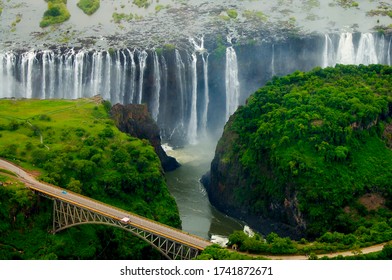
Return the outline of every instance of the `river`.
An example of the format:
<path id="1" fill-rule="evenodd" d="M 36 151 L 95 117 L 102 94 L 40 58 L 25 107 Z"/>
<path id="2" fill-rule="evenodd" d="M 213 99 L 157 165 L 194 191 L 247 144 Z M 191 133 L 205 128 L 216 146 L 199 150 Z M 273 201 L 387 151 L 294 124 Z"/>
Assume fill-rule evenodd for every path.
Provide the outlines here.
<path id="1" fill-rule="evenodd" d="M 170 147 L 164 146 L 167 154 L 176 158 L 181 165 L 178 169 L 166 173 L 166 177 L 169 190 L 176 200 L 179 210 L 180 217 L 182 221 L 182 230 L 199 236 L 208 239 L 212 237 L 216 240 L 220 240 L 224 237 L 226 237 L 234 231 L 243 229 L 245 224 L 220 212 L 210 204 L 206 190 L 199 180 L 210 168 L 210 164 L 214 156 L 216 141 L 210 140 L 205 140 L 193 145 L 188 145 L 183 148 L 173 150 Z"/>

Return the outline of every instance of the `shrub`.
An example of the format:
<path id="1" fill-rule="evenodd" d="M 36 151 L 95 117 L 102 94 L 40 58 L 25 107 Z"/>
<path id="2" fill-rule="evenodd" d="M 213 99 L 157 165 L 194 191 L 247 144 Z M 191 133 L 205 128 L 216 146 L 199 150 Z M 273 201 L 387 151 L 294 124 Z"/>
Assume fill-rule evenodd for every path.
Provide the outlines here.
<path id="1" fill-rule="evenodd" d="M 17 121 L 13 120 L 9 123 L 8 128 L 8 130 L 13 131 L 18 130 L 18 129 L 20 125 Z"/>
<path id="2" fill-rule="evenodd" d="M 133 0 L 133 4 L 134 4 L 140 8 L 145 7 L 143 8 L 148 8 L 151 3 L 151 1 L 149 0 Z"/>
<path id="3" fill-rule="evenodd" d="M 230 9 L 226 11 L 228 16 L 233 19 L 237 18 L 238 17 L 238 13 L 237 11 L 233 9 Z"/>
<path id="4" fill-rule="evenodd" d="M 100 0 L 80 0 L 77 4 L 78 7 L 83 10 L 84 13 L 88 15 L 92 15 L 93 14 L 99 9 L 100 5 Z"/>
<path id="5" fill-rule="evenodd" d="M 45 114 L 41 114 L 43 115 L 39 115 L 39 120 L 44 121 L 49 121 L 47 122 L 51 121 L 51 117 Z"/>

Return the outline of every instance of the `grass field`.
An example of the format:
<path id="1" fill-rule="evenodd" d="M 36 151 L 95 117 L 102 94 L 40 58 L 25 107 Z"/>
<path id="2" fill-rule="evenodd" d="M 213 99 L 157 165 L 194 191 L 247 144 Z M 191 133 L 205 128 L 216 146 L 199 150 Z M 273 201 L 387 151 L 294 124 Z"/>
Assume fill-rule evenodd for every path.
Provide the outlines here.
<path id="1" fill-rule="evenodd" d="M 114 127 L 113 122 L 109 118 L 107 113 L 99 101 L 92 99 L 64 100 L 13 100 L 0 100 L 0 155 L 15 160 L 29 161 L 29 152 L 33 147 L 44 146 L 47 150 L 63 148 L 64 145 L 71 145 L 90 136 L 95 136 L 109 127 Z M 118 137 L 125 139 L 127 136 L 113 129 L 113 133 Z M 13 154 L 14 158 L 7 156 Z"/>

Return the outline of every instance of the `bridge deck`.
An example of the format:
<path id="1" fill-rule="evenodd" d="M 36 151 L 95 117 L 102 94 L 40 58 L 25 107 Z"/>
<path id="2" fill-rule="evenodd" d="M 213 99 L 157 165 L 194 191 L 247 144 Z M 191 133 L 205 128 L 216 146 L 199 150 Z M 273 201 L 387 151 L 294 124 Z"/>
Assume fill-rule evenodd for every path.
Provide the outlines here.
<path id="1" fill-rule="evenodd" d="M 39 181 L 22 169 L 15 165 L 0 159 L 0 167 L 6 169 L 15 173 L 29 188 L 44 194 L 50 198 L 62 200 L 79 206 L 100 214 L 120 221 L 122 218 L 127 217 L 130 219 L 129 223 L 136 227 L 159 235 L 192 247 L 201 250 L 212 244 L 212 243 L 202 238 L 162 224 L 112 206 L 103 203 L 85 196 L 68 191 L 68 189 L 64 194 L 64 189 L 45 183 Z"/>

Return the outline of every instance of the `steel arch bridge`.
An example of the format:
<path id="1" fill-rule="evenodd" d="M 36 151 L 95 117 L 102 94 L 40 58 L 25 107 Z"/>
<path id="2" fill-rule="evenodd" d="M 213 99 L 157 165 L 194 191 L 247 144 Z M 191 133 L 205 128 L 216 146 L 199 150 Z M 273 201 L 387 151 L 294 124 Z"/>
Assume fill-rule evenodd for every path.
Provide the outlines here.
<path id="1" fill-rule="evenodd" d="M 73 226 L 85 224 L 100 224 L 112 226 L 120 228 L 130 232 L 134 235 L 142 239 L 150 244 L 163 254 L 167 259 L 178 260 L 189 260 L 194 258 L 201 252 L 203 248 L 196 248 L 195 246 L 187 245 L 162 234 L 134 225 L 130 222 L 124 223 L 112 217 L 95 212 L 65 201 L 57 199 L 53 199 L 53 234 Z"/>
<path id="2" fill-rule="evenodd" d="M 199 237 L 146 218 L 137 215 L 90 198 L 58 187 L 50 184 L 38 181 L 33 176 L 14 164 L 0 159 L 0 166 L 16 174 L 20 181 L 24 182 L 26 186 L 39 195 L 53 200 L 53 234 L 70 227 L 83 224 L 100 224 L 118 227 L 127 231 L 144 240 L 150 244 L 163 254 L 166 258 L 171 259 L 187 260 L 195 258 L 198 254 L 208 246 L 212 244 L 211 242 Z"/>

